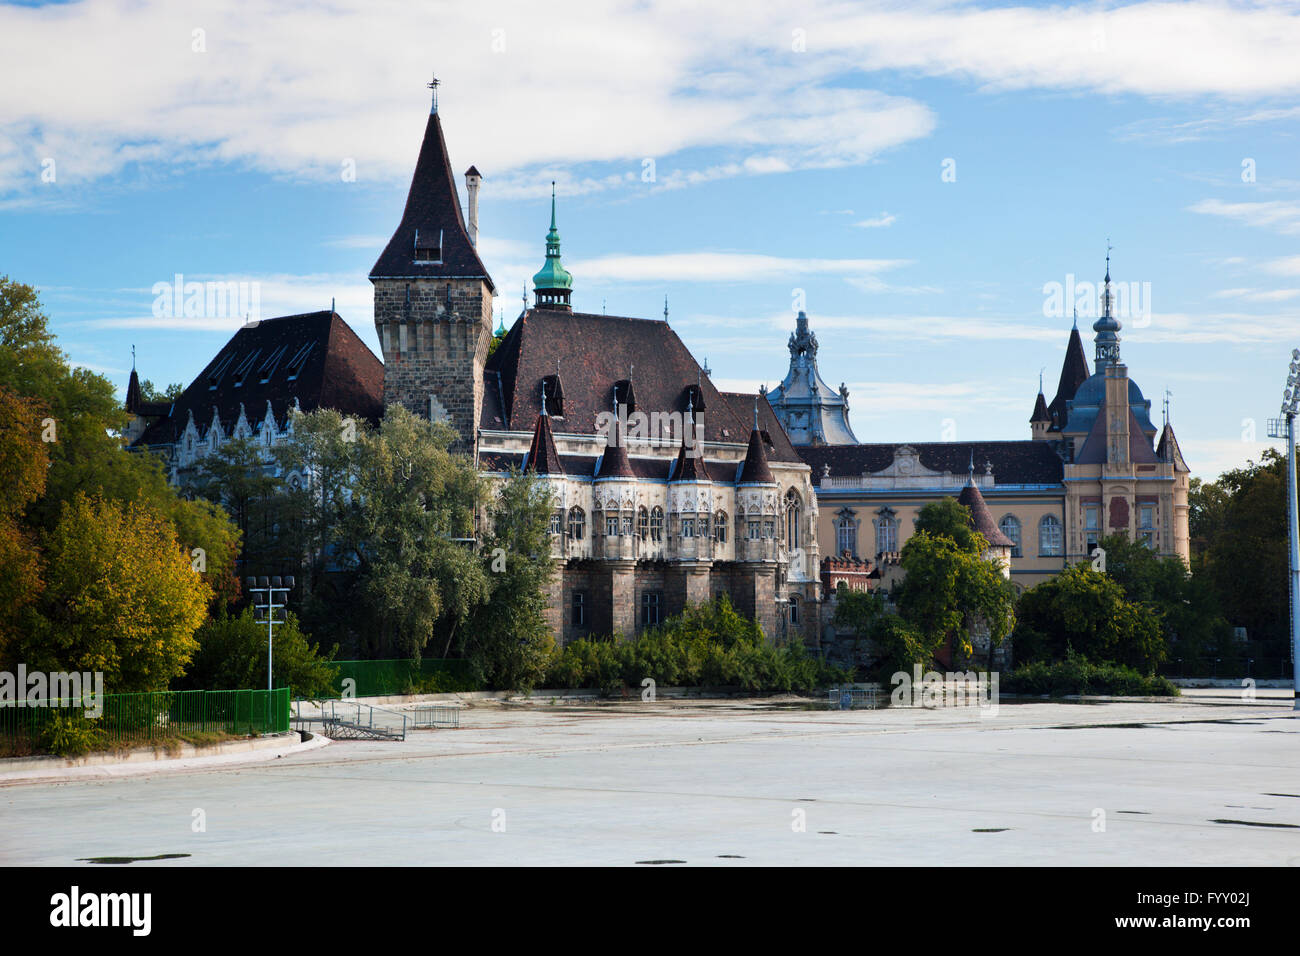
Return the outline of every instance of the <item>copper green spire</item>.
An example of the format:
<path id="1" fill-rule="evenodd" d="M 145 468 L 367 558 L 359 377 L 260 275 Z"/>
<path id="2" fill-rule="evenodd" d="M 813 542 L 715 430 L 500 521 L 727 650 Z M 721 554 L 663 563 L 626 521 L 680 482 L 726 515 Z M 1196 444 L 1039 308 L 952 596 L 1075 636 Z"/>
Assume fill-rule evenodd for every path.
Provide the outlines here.
<path id="1" fill-rule="evenodd" d="M 534 277 L 534 289 L 537 309 L 569 310 L 572 285 L 572 276 L 561 264 L 560 238 L 556 222 L 556 208 L 555 183 L 552 182 L 552 211 L 550 229 L 546 238 L 546 261 L 542 268 Z"/>

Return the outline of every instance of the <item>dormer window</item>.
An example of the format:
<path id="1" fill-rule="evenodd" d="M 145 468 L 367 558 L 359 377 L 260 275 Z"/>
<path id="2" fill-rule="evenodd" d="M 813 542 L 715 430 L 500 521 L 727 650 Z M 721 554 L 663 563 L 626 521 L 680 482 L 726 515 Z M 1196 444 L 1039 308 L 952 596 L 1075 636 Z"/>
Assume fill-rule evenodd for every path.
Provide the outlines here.
<path id="1" fill-rule="evenodd" d="M 216 390 L 222 377 L 236 355 L 232 352 L 215 364 L 208 376 L 208 386 L 209 390 Z"/>
<path id="2" fill-rule="evenodd" d="M 290 381 L 296 380 L 302 370 L 308 356 L 314 347 L 315 342 L 308 342 L 301 346 L 291 359 L 286 367 L 287 379 Z"/>
<path id="3" fill-rule="evenodd" d="M 261 366 L 259 370 L 259 382 L 264 385 L 268 382 L 276 367 L 284 355 L 287 349 L 287 344 L 271 352 Z"/>
<path id="4" fill-rule="evenodd" d="M 260 350 L 255 350 L 236 368 L 233 378 L 233 386 L 237 388 L 241 387 L 249 373 L 252 369 Z"/>
<path id="5" fill-rule="evenodd" d="M 544 376 L 542 382 L 545 393 L 546 408 L 549 415 L 556 417 L 564 417 L 564 395 L 561 381 L 558 374 Z"/>
<path id="6" fill-rule="evenodd" d="M 442 259 L 442 243 L 443 235 L 442 230 L 424 230 L 416 229 L 414 243 L 414 262 L 440 263 Z"/>

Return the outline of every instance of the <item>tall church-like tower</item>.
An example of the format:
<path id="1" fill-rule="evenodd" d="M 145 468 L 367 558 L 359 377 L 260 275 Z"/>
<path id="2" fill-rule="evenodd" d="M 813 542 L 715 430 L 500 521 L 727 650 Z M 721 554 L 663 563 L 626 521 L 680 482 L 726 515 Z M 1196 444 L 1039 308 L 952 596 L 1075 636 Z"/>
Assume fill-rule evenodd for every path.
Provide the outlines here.
<path id="1" fill-rule="evenodd" d="M 492 334 L 492 304 L 495 287 L 476 251 L 477 221 L 465 222 L 439 118 L 436 78 L 431 84 L 433 103 L 401 221 L 369 275 L 374 287 L 374 320 L 384 356 L 384 405 L 402 405 L 420 416 L 448 422 L 460 436 L 451 450 L 473 454 L 483 397 L 483 371 Z M 467 187 L 475 200 L 480 177 L 473 166 L 467 174 Z M 477 202 L 471 204 L 472 220 L 476 220 Z"/>

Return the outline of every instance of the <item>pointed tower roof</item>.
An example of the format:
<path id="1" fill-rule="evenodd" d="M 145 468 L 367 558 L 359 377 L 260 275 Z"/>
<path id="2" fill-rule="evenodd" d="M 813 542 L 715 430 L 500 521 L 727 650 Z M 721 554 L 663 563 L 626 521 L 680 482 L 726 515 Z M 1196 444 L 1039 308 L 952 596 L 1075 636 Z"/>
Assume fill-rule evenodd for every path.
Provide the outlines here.
<path id="1" fill-rule="evenodd" d="M 1189 471 L 1182 454 L 1171 424 L 1165 422 L 1156 450 L 1156 455 L 1161 461 L 1173 463 L 1176 471 Z"/>
<path id="2" fill-rule="evenodd" d="M 757 404 L 755 404 L 754 425 L 750 435 L 746 456 L 737 483 L 742 484 L 775 484 L 775 479 L 768 463 L 758 419 Z"/>
<path id="3" fill-rule="evenodd" d="M 142 403 L 142 396 L 137 372 L 133 365 L 130 375 L 125 401 L 125 410 L 132 413 L 137 413 Z"/>
<path id="4" fill-rule="evenodd" d="M 1015 545 L 1000 529 L 977 486 L 975 485 L 972 472 L 957 499 L 960 503 L 968 508 L 971 513 L 974 529 L 984 536 L 990 547 L 1003 548 L 1011 548 Z"/>
<path id="5" fill-rule="evenodd" d="M 685 428 L 682 445 L 679 451 L 671 480 L 675 482 L 706 482 L 710 480 L 708 476 L 703 458 L 703 449 L 698 444 L 702 439 L 702 430 L 696 430 L 694 404 L 691 400 L 684 420 Z M 692 444 L 691 448 L 686 447 L 688 436 Z"/>
<path id="6" fill-rule="evenodd" d="M 617 415 L 617 400 L 615 406 L 615 417 L 613 426 L 610 430 L 606 447 L 595 476 L 599 479 L 606 478 L 635 478 L 623 439 Z"/>
<path id="7" fill-rule="evenodd" d="M 1031 423 L 1048 422 L 1051 420 L 1045 397 L 1040 387 L 1030 421 Z"/>
<path id="8" fill-rule="evenodd" d="M 540 271 L 533 277 L 534 285 L 534 292 L 538 308 L 562 310 L 570 310 L 570 297 L 573 283 L 572 276 L 563 266 L 561 261 L 560 240 L 556 222 L 556 208 L 555 183 L 552 181 L 552 212 L 550 229 L 546 238 L 546 260 Z"/>
<path id="9" fill-rule="evenodd" d="M 1073 399 L 1080 385 L 1090 377 L 1087 359 L 1076 323 L 1070 334 L 1056 394 L 1048 408 L 1048 414 L 1053 423 L 1054 430 L 1059 430 L 1065 427 L 1068 412 L 1067 403 Z"/>
<path id="10" fill-rule="evenodd" d="M 545 385 L 542 386 L 542 408 L 535 422 L 534 432 L 526 460 L 524 471 L 544 475 L 564 475 L 565 471 L 557 452 L 551 427 L 550 416 L 548 412 Z"/>
<path id="11" fill-rule="evenodd" d="M 468 235 L 439 117 L 436 110 L 429 115 L 421 147 L 401 221 L 370 273 L 370 278 L 480 278 L 495 292 L 495 288 Z M 417 256 L 417 236 L 421 251 Z"/>

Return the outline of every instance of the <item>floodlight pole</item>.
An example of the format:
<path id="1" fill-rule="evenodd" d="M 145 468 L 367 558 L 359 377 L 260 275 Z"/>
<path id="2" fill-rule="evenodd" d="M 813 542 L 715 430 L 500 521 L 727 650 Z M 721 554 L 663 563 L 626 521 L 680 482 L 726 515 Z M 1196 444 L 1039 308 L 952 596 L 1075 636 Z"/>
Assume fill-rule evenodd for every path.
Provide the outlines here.
<path id="1" fill-rule="evenodd" d="M 1281 410 L 1286 425 L 1283 429 L 1281 421 L 1270 421 L 1270 437 L 1285 439 L 1287 446 L 1287 517 L 1289 548 L 1289 586 L 1291 642 L 1293 673 L 1293 710 L 1300 711 L 1300 512 L 1297 507 L 1296 436 L 1295 422 L 1300 401 L 1300 349 L 1293 349 L 1291 355 L 1292 360 Z"/>
<path id="2" fill-rule="evenodd" d="M 1300 514 L 1297 509 L 1296 435 L 1295 431 L 1296 413 L 1293 405 L 1289 407 L 1286 415 L 1288 519 L 1291 629 L 1293 668 L 1294 709 L 1300 711 L 1300 528 L 1296 522 Z"/>
<path id="3" fill-rule="evenodd" d="M 290 576 L 284 579 L 285 586 L 281 586 L 281 577 L 275 577 L 270 579 L 262 578 L 263 587 L 256 587 L 257 579 L 252 577 L 248 579 L 248 590 L 255 595 L 263 595 L 264 604 L 258 603 L 258 599 L 254 598 L 255 604 L 265 609 L 268 628 L 268 691 L 273 690 L 273 627 L 279 622 L 275 620 L 275 612 L 280 609 L 287 608 L 288 594 L 294 585 L 294 578 Z M 277 594 L 284 594 L 284 604 L 276 603 Z"/>

